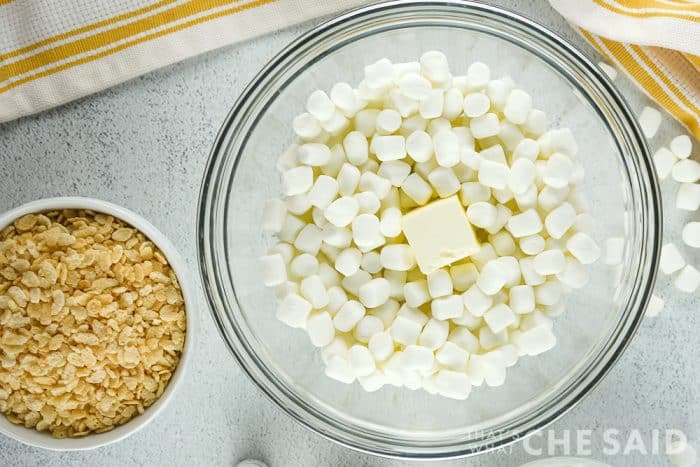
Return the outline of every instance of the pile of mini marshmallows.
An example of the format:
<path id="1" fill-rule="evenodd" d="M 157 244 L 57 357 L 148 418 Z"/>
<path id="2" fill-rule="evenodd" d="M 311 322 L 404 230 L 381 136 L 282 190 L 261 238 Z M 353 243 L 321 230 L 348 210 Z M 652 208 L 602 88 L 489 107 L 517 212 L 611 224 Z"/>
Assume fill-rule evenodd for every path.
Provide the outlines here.
<path id="1" fill-rule="evenodd" d="M 473 385 L 503 385 L 507 369 L 522 356 L 536 355 L 551 349 L 556 343 L 551 320 L 565 311 L 563 295 L 588 283 L 587 266 L 597 260 L 601 251 L 591 237 L 594 222 L 577 187 L 583 179 L 583 168 L 574 158 L 578 149 L 570 129 L 547 130 L 546 114 L 532 107 L 532 97 L 516 87 L 510 78 L 492 79 L 487 65 L 474 62 L 465 75 L 452 76 L 445 55 L 434 50 L 421 56 L 419 62 L 392 64 L 387 58 L 365 67 L 365 78 L 355 90 L 348 83 L 336 83 L 328 94 L 320 89 L 309 95 L 305 112 L 294 119 L 293 127 L 300 140 L 278 159 L 285 197 L 266 202 L 261 226 L 280 240 L 260 261 L 264 284 L 276 288 L 278 318 L 289 326 L 306 330 L 313 345 L 321 348 L 327 376 L 348 384 L 356 380 L 369 392 L 389 384 L 459 399 L 467 398 Z M 480 243 L 476 253 L 425 275 L 418 266 L 412 247 L 403 233 L 402 216 L 437 200 L 457 197 Z"/>

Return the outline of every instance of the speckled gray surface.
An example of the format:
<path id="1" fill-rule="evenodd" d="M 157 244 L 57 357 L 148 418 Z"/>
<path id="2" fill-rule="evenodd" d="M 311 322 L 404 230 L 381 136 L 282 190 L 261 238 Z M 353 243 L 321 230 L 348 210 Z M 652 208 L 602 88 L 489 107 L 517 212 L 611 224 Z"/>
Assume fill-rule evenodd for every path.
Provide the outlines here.
<path id="1" fill-rule="evenodd" d="M 306 24 L 178 64 L 69 105 L 0 126 L 0 212 L 35 198 L 63 195 L 81 195 L 101 198 L 123 205 L 147 217 L 176 244 L 197 278 L 194 219 L 200 180 L 208 152 L 220 124 L 239 92 L 265 62 L 294 37 L 312 25 Z M 400 465 L 399 461 L 375 458 L 340 447 L 300 427 L 281 412 L 248 381 L 221 342 L 200 294 L 197 301 L 203 322 L 191 375 L 166 411 L 156 421 L 125 441 L 89 452 L 55 453 L 30 448 L 0 435 L 0 465 L 104 466 L 143 465 L 230 465 L 246 457 L 261 458 L 273 466 Z M 615 466 L 642 466 L 669 465 L 665 455 L 603 455 L 603 429 L 618 429 L 623 443 L 632 429 L 639 429 L 648 447 L 652 429 L 679 428 L 692 439 L 700 442 L 700 391 L 697 381 L 700 371 L 697 356 L 700 300 L 673 293 L 664 277 L 659 282 L 660 294 L 667 299 L 667 309 L 656 319 L 646 319 L 626 353 L 593 393 L 551 427 L 560 438 L 565 430 L 592 429 L 592 455 Z M 543 0 L 528 2 L 494 1 L 536 19 L 582 47 L 591 58 L 596 55 Z M 447 464 L 483 466 L 514 466 L 534 459 L 519 444 L 505 450 Z M 681 216 L 673 207 L 676 186 L 670 181 L 663 185 L 667 237 L 679 243 Z M 619 77 L 617 83 L 636 112 L 648 102 L 628 83 Z M 682 130 L 677 124 L 667 120 L 651 145 L 658 146 Z M 560 447 L 555 454 L 566 454 Z M 697 265 L 699 254 L 692 255 Z"/>

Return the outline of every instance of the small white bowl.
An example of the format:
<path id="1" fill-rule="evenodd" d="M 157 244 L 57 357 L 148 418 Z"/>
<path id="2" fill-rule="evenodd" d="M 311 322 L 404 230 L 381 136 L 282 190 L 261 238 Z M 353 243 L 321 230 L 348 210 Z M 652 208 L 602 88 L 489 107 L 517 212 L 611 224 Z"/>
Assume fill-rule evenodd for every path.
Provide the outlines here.
<path id="1" fill-rule="evenodd" d="M 179 363 L 161 397 L 142 414 L 136 416 L 124 424 L 104 433 L 87 435 L 81 438 L 68 438 L 58 439 L 45 432 L 41 432 L 10 423 L 4 415 L 0 413 L 0 433 L 26 444 L 55 451 L 70 451 L 91 449 L 119 441 L 138 431 L 154 419 L 173 397 L 175 390 L 182 383 L 185 373 L 194 351 L 194 340 L 198 327 L 198 316 L 194 307 L 194 290 L 185 264 L 173 245 L 167 238 L 150 223 L 135 213 L 117 205 L 96 199 L 79 197 L 57 197 L 30 202 L 0 215 L 0 231 L 23 215 L 62 209 L 85 209 L 111 215 L 129 224 L 143 233 L 162 251 L 176 275 L 180 285 L 184 300 L 187 323 L 184 346 Z"/>

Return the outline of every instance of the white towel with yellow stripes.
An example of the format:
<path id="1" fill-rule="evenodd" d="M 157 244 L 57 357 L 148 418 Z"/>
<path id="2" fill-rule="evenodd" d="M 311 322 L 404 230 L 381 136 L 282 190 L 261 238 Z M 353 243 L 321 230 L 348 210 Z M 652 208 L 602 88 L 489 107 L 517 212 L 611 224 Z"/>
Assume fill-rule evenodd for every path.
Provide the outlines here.
<path id="1" fill-rule="evenodd" d="M 626 73 L 644 91 L 672 115 L 688 127 L 696 138 L 700 139 L 700 2 L 681 0 L 549 0 L 551 5 L 570 22 L 577 27 L 583 36 L 616 67 Z"/>
<path id="2" fill-rule="evenodd" d="M 202 53 L 316 17 L 326 15 L 364 3 L 368 0 L 230 0 L 0 0 L 0 122 L 35 113 L 104 89 L 150 71 Z"/>

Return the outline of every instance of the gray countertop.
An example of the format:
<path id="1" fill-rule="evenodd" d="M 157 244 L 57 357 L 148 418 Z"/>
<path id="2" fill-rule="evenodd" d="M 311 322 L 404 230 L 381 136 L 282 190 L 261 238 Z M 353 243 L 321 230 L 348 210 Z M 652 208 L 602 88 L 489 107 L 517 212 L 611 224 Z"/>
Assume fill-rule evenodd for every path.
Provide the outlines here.
<path id="1" fill-rule="evenodd" d="M 78 195 L 100 198 L 128 207 L 150 220 L 176 244 L 197 279 L 194 220 L 200 182 L 208 152 L 221 122 L 241 90 L 270 57 L 312 24 L 305 24 L 177 64 L 60 108 L 0 126 L 0 212 L 41 197 Z M 87 452 L 55 453 L 28 447 L 0 435 L 0 465 L 106 465 L 231 465 L 247 457 L 259 458 L 274 466 L 359 465 L 401 465 L 399 461 L 381 459 L 354 452 L 324 439 L 295 423 L 261 394 L 242 373 L 218 336 L 200 291 L 197 300 L 203 319 L 192 371 L 167 410 L 142 431 L 117 444 Z M 627 351 L 601 384 L 582 402 L 550 427 L 558 440 L 569 433 L 573 450 L 578 430 L 591 430 L 592 456 L 616 466 L 669 465 L 665 455 L 604 455 L 604 433 L 617 438 L 624 446 L 637 429 L 649 450 L 652 430 L 682 429 L 692 441 L 700 442 L 700 364 L 697 357 L 700 299 L 673 292 L 666 277 L 660 279 L 657 289 L 667 302 L 666 310 L 657 318 L 647 318 Z M 542 0 L 529 2 L 493 1 L 538 20 L 580 47 L 597 62 L 594 51 Z M 535 459 L 519 444 L 501 451 L 447 463 L 451 465 L 514 466 Z M 684 218 L 673 208 L 676 186 L 668 181 L 663 185 L 666 237 L 680 245 L 680 227 Z M 637 113 L 649 101 L 620 76 L 616 82 Z M 668 117 L 650 146 L 658 147 L 683 130 Z M 534 439 L 533 448 L 546 447 L 550 434 Z M 560 447 L 554 454 L 566 454 Z"/>

